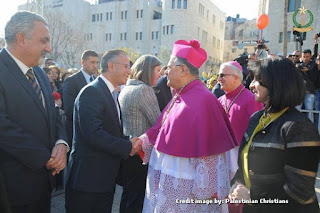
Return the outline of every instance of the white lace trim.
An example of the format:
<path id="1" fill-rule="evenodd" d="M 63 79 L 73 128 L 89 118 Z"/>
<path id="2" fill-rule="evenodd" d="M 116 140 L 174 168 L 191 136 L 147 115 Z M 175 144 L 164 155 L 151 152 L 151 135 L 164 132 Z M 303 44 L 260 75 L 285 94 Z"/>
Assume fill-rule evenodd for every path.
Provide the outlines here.
<path id="1" fill-rule="evenodd" d="M 227 150 L 227 155 L 229 171 L 229 175 L 230 181 L 234 176 L 235 174 L 238 169 L 238 156 L 239 146 L 237 146 L 232 149 L 228 151 Z"/>
<path id="2" fill-rule="evenodd" d="M 142 148 L 145 154 L 143 162 L 149 162 L 146 190 L 143 212 L 148 213 L 156 212 L 163 213 L 184 213 L 213 212 L 217 213 L 228 212 L 227 205 L 209 204 L 198 204 L 192 203 L 188 204 L 178 203 L 182 200 L 194 199 L 195 200 L 208 199 L 215 195 L 219 199 L 223 199 L 227 197 L 230 189 L 229 180 L 229 173 L 227 155 L 226 153 L 199 158 L 185 158 L 177 157 L 165 154 L 154 149 L 152 144 L 150 143 L 146 134 L 140 136 L 143 142 Z"/>
<path id="3" fill-rule="evenodd" d="M 151 154 L 151 153 L 153 149 L 153 144 L 151 144 L 147 135 L 148 134 L 144 134 L 139 137 L 142 141 L 142 150 L 144 153 L 144 158 L 142 160 L 144 164 L 147 164 L 149 161 Z"/>

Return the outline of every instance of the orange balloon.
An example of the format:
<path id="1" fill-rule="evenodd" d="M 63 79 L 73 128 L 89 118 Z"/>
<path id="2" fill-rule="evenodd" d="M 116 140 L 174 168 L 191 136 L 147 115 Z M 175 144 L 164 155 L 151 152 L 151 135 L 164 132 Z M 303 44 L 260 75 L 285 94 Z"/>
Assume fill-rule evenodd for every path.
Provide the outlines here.
<path id="1" fill-rule="evenodd" d="M 269 23 L 269 19 L 267 14 L 262 14 L 262 16 L 261 14 L 257 20 L 256 24 L 259 29 L 261 30 L 265 28 L 268 24 Z"/>

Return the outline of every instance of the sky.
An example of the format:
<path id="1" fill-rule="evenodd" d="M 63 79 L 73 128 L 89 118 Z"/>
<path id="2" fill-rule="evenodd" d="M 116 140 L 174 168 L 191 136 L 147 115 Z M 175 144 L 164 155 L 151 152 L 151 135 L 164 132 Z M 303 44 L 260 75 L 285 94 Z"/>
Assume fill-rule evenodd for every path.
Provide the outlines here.
<path id="1" fill-rule="evenodd" d="M 235 17 L 237 15 L 235 14 L 240 14 L 240 17 L 250 19 L 257 18 L 258 14 L 257 15 L 259 0 L 212 0 L 216 6 L 222 10 L 226 15 L 226 17 L 229 16 Z M 3 37 L 4 33 L 5 24 L 10 18 L 18 9 L 18 6 L 27 2 L 27 0 L 7 0 L 4 4 L 4 0 L 2 0 L 2 4 L 0 8 L 0 37 Z"/>
<path id="2" fill-rule="evenodd" d="M 253 19 L 258 17 L 258 12 L 259 0 L 212 0 L 213 2 L 220 10 L 226 14 L 226 17 L 230 16 L 232 17 L 236 17 L 236 14 L 240 14 L 240 18 L 245 18 L 249 20 Z"/>

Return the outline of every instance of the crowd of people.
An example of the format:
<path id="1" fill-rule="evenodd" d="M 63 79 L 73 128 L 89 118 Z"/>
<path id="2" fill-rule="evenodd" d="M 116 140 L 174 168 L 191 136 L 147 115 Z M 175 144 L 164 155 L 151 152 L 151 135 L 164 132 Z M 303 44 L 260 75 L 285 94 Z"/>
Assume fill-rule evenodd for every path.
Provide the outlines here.
<path id="1" fill-rule="evenodd" d="M 116 183 L 123 187 L 120 208 L 120 213 L 181 212 L 210 212 L 223 213 L 272 212 L 315 213 L 320 211 L 314 187 L 319 161 L 320 135 L 312 117 L 298 111 L 299 107 L 317 110 L 320 80 L 319 70 L 320 64 L 317 54 L 317 37 L 315 44 L 314 63 L 309 49 L 302 52 L 302 62 L 298 57 L 300 52 L 294 51 L 292 59 L 268 55 L 269 49 L 265 46 L 258 48 L 256 55 L 246 67 L 234 60 L 221 64 L 218 74 L 209 76 L 207 86 L 200 78 L 199 70 L 207 59 L 207 53 L 197 40 L 179 40 L 174 43 L 168 64 L 164 66 L 157 57 L 152 55 L 143 55 L 132 64 L 126 52 L 117 49 L 106 51 L 100 59 L 94 50 L 85 50 L 81 55 L 81 70 L 66 72 L 52 59 L 47 58 L 40 69 L 40 59 L 51 52 L 50 34 L 46 21 L 36 13 L 21 11 L 13 15 L 6 25 L 5 32 L 6 46 L 0 52 L 0 213 L 50 213 L 51 191 L 59 187 L 65 189 L 65 205 L 67 213 L 94 213 L 111 212 Z"/>

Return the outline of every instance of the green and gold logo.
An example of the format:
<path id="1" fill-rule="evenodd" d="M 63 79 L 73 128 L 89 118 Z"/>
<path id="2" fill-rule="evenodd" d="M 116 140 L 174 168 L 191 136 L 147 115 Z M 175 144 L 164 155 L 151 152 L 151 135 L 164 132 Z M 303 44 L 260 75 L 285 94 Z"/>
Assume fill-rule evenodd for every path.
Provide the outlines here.
<path id="1" fill-rule="evenodd" d="M 313 28 L 311 26 L 313 22 L 314 18 L 314 17 L 311 11 L 307 9 L 303 6 L 304 7 L 300 8 L 294 12 L 292 19 L 295 26 L 293 29 L 294 30 L 300 32 L 307 32 L 313 30 Z M 305 15 L 308 14 L 309 16 L 309 21 L 306 25 L 305 22 Z M 300 12 L 300 17 L 301 23 L 298 23 L 297 20 L 297 16 Z"/>

